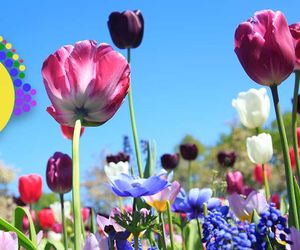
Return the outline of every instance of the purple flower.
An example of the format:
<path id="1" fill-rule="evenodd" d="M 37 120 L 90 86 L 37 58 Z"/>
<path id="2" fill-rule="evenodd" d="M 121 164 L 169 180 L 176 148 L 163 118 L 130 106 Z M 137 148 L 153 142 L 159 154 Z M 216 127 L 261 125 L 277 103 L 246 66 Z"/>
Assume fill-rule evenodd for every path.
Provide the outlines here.
<path id="1" fill-rule="evenodd" d="M 197 144 L 183 144 L 181 145 L 180 146 L 180 152 L 182 157 L 186 160 L 191 161 L 196 159 L 198 155 L 198 149 L 196 145 Z"/>
<path id="2" fill-rule="evenodd" d="M 126 174 L 121 174 L 116 177 L 112 179 L 111 177 L 110 182 L 110 186 L 107 187 L 115 194 L 115 195 L 123 197 L 131 197 L 138 198 L 142 196 L 147 196 L 155 194 L 170 185 L 167 180 L 162 179 L 160 175 L 152 176 L 146 179 L 144 178 L 135 178 Z"/>
<path id="3" fill-rule="evenodd" d="M 161 163 L 162 167 L 166 170 L 172 170 L 176 168 L 179 162 L 179 154 L 177 153 L 175 154 L 165 154 L 161 156 Z"/>
<path id="4" fill-rule="evenodd" d="M 0 231 L 0 249 L 7 250 L 17 250 L 18 248 L 18 239 L 16 233 L 12 232 L 8 232 Z"/>
<path id="5" fill-rule="evenodd" d="M 179 208 L 180 208 L 182 212 L 184 212 L 188 214 L 189 219 L 193 219 L 202 216 L 203 212 L 203 206 L 205 202 L 207 205 L 208 210 L 212 210 L 215 208 L 219 207 L 221 204 L 220 200 L 216 198 L 211 198 L 212 196 L 212 190 L 208 188 L 200 189 L 196 188 L 192 188 L 189 192 L 187 196 L 185 197 L 184 201 L 179 204 Z"/>

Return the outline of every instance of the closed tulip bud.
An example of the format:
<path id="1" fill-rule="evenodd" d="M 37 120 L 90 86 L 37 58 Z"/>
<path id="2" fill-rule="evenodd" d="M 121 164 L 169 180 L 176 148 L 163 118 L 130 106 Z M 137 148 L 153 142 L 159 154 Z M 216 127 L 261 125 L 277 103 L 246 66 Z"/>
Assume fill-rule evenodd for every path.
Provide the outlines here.
<path id="1" fill-rule="evenodd" d="M 270 109 L 270 100 L 268 96 L 265 88 L 258 89 L 260 90 L 255 89 L 251 89 L 246 92 L 240 92 L 237 98 L 232 100 L 232 105 L 238 112 L 241 123 L 246 127 L 250 129 L 255 128 L 261 127 L 266 121 L 269 115 Z"/>
<path id="2" fill-rule="evenodd" d="M 295 49 L 295 65 L 294 69 L 296 70 L 300 70 L 300 23 L 296 23 L 289 26 L 290 31 L 293 38 L 294 45 Z"/>
<path id="3" fill-rule="evenodd" d="M 271 195 L 271 202 L 274 203 L 277 209 L 280 209 L 280 195 L 276 193 L 275 193 Z"/>
<path id="4" fill-rule="evenodd" d="M 264 164 L 271 160 L 273 153 L 272 138 L 270 134 L 262 133 L 257 136 L 248 137 L 247 140 L 247 152 L 249 157 L 251 161 L 252 162 L 256 164 Z"/>
<path id="5" fill-rule="evenodd" d="M 143 17 L 141 11 L 137 10 L 133 11 L 128 10 L 121 13 L 119 12 L 112 12 L 109 17 L 108 24 L 109 31 L 112 39 L 114 43 L 117 47 L 121 49 L 130 48 L 134 48 L 138 47 L 141 43 L 143 37 L 144 27 L 144 22 Z"/>
<path id="6" fill-rule="evenodd" d="M 300 129 L 298 126 L 297 131 L 297 137 L 298 147 L 300 147 Z"/>
<path id="7" fill-rule="evenodd" d="M 18 187 L 20 195 L 21 200 L 25 203 L 28 204 L 36 203 L 39 199 L 42 194 L 42 177 L 39 175 L 35 174 L 31 174 L 29 175 L 25 175 L 20 177 L 19 179 L 19 183 Z"/>
<path id="8" fill-rule="evenodd" d="M 165 154 L 161 156 L 161 163 L 162 167 L 166 170 L 171 170 L 175 169 L 178 165 L 179 161 L 179 154 L 177 153 L 175 154 Z"/>
<path id="9" fill-rule="evenodd" d="M 233 167 L 234 164 L 236 159 L 236 153 L 233 151 L 228 152 L 224 151 L 220 151 L 217 155 L 217 158 L 220 165 L 226 167 Z"/>
<path id="10" fill-rule="evenodd" d="M 292 148 L 289 149 L 289 153 L 291 164 L 291 166 L 294 172 L 296 169 L 296 163 L 294 149 Z M 300 157 L 300 149 L 298 149 L 298 153 Z"/>
<path id="11" fill-rule="evenodd" d="M 237 192 L 235 193 L 241 194 L 243 191 L 244 184 L 243 183 L 243 176 L 241 172 L 239 171 L 235 171 L 233 172 L 228 172 L 226 176 L 227 188 L 227 192 L 230 194 Z"/>
<path id="12" fill-rule="evenodd" d="M 180 145 L 180 153 L 183 158 L 184 159 L 190 161 L 195 160 L 197 158 L 198 154 L 198 149 L 196 145 L 194 144 L 184 144 Z"/>
<path id="13" fill-rule="evenodd" d="M 89 219 L 90 215 L 90 208 L 86 207 L 85 207 L 81 209 L 81 211 L 83 222 L 85 222 Z"/>
<path id="14" fill-rule="evenodd" d="M 47 208 L 40 210 L 38 213 L 38 217 L 39 223 L 42 229 L 50 229 L 54 226 L 55 222 L 55 218 L 52 209 L 48 208 Z"/>
<path id="15" fill-rule="evenodd" d="M 114 155 L 108 155 L 106 158 L 107 163 L 108 163 L 112 162 L 117 164 L 118 163 L 121 161 L 122 162 L 129 162 L 130 158 L 131 157 L 123 152 L 119 152 L 118 154 Z"/>
<path id="16" fill-rule="evenodd" d="M 61 130 L 64 138 L 71 140 L 73 139 L 74 128 L 73 127 L 65 126 L 66 125 L 61 125 Z M 80 132 L 80 136 L 82 135 L 84 131 L 84 127 L 82 127 Z"/>
<path id="17" fill-rule="evenodd" d="M 256 164 L 254 169 L 253 174 L 255 182 L 261 185 L 265 184 L 264 183 L 263 169 L 261 164 Z M 270 178 L 270 170 L 267 164 L 265 164 L 264 166 L 266 173 L 268 181 Z"/>
<path id="18" fill-rule="evenodd" d="M 55 152 L 53 156 L 49 158 L 47 165 L 46 172 L 46 179 L 48 187 L 54 192 L 56 193 L 63 194 L 68 192 L 71 191 L 72 187 L 72 159 L 66 154 L 64 154 L 60 152 Z"/>
<path id="19" fill-rule="evenodd" d="M 268 86 L 275 84 L 279 85 L 283 81 L 293 72 L 295 59 L 295 53 L 293 39 L 285 17 L 280 11 L 273 12 L 272 10 L 264 10 L 255 13 L 254 17 L 240 24 L 236 30 L 234 40 L 235 40 L 234 49 L 242 66 L 251 79 L 260 84 Z"/>

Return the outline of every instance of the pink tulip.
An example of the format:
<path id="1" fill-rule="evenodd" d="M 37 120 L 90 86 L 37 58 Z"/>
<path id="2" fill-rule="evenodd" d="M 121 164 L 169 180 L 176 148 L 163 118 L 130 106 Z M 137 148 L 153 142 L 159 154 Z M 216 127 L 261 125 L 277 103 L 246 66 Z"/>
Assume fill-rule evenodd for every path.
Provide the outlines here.
<path id="1" fill-rule="evenodd" d="M 239 171 L 236 171 L 232 172 L 228 172 L 226 176 L 227 188 L 227 192 L 230 194 L 235 193 L 235 192 L 240 194 L 243 193 L 243 186 L 244 188 L 243 180 L 243 176 L 241 172 Z"/>
<path id="2" fill-rule="evenodd" d="M 98 47 L 95 41 L 86 40 L 78 42 L 73 46 L 69 45 L 62 47 L 48 57 L 45 61 L 42 68 L 42 74 L 45 87 L 52 104 L 47 110 L 59 124 L 74 127 L 76 119 L 81 119 L 82 126 L 98 126 L 104 123 L 112 117 L 121 105 L 127 93 L 129 86 L 129 79 L 130 71 L 129 66 L 126 60 L 122 55 L 115 51 L 107 44 L 100 44 Z"/>
<path id="3" fill-rule="evenodd" d="M 18 248 L 18 238 L 16 233 L 14 232 L 5 232 L 0 230 L 0 249 L 5 250 L 17 250 Z"/>
<path id="4" fill-rule="evenodd" d="M 296 70 L 300 70 L 300 23 L 296 23 L 289 26 L 291 34 L 293 38 L 295 49 L 295 55 L 296 59 L 295 61 L 295 65 L 294 69 Z"/>
<path id="5" fill-rule="evenodd" d="M 63 135 L 64 138 L 67 139 L 72 140 L 73 138 L 74 128 L 72 127 L 67 126 L 63 125 L 61 125 L 61 131 Z M 80 132 L 80 136 L 82 135 L 84 131 L 84 127 L 82 127 Z"/>
<path id="6" fill-rule="evenodd" d="M 289 76 L 293 72 L 295 59 L 295 53 L 293 41 L 287 22 L 284 15 L 280 11 L 274 12 L 271 10 L 264 10 L 255 13 L 254 17 L 240 24 L 236 30 L 235 35 L 235 52 L 237 55 L 239 60 L 249 77 L 256 82 L 262 85 L 270 86 L 274 84 L 279 84 Z"/>
<path id="7" fill-rule="evenodd" d="M 172 204 L 177 196 L 180 190 L 180 184 L 176 181 L 174 181 L 171 185 L 162 190 L 155 194 L 150 196 L 144 196 L 145 201 L 151 206 L 155 208 L 158 212 L 162 212 L 166 211 L 167 207 L 167 201 L 168 201 Z"/>
<path id="8" fill-rule="evenodd" d="M 256 164 L 254 169 L 253 174 L 255 182 L 261 185 L 265 184 L 264 183 L 263 169 L 261 164 Z M 267 164 L 265 164 L 264 166 L 266 173 L 268 181 L 270 178 L 270 170 Z"/>

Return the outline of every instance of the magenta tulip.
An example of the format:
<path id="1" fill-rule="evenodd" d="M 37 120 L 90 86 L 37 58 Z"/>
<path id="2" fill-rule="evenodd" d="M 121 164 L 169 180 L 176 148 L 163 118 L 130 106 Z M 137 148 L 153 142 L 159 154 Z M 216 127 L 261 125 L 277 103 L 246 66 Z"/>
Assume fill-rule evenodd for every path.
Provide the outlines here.
<path id="1" fill-rule="evenodd" d="M 47 163 L 46 174 L 46 178 L 48 187 L 54 192 L 56 193 L 63 194 L 68 192 L 71 191 L 72 187 L 72 159 L 66 154 L 64 154 L 60 152 L 55 152 L 55 154 L 51 157 L 49 159 Z"/>
<path id="2" fill-rule="evenodd" d="M 243 180 L 243 176 L 241 172 L 239 171 L 236 171 L 232 172 L 228 172 L 226 176 L 227 188 L 227 192 L 230 194 L 235 193 L 235 192 L 239 194 L 243 193 L 243 186 L 244 188 Z"/>
<path id="3" fill-rule="evenodd" d="M 295 49 L 295 65 L 294 69 L 296 70 L 300 70 L 300 23 L 296 23 L 289 26 L 291 34 L 293 38 Z"/>
<path id="4" fill-rule="evenodd" d="M 274 84 L 279 84 L 283 81 L 293 72 L 295 59 L 295 53 L 292 35 L 291 35 L 285 16 L 280 11 L 274 12 L 271 10 L 264 10 L 255 13 L 255 15 L 247 21 L 240 24 L 236 30 L 235 35 L 235 52 L 237 55 L 239 60 L 249 77 L 256 82 L 262 85 L 270 86 Z"/>
<path id="5" fill-rule="evenodd" d="M 129 66 L 126 60 L 122 55 L 115 51 L 107 44 L 100 44 L 98 47 L 95 41 L 86 40 L 78 42 L 73 46 L 69 45 L 62 47 L 48 57 L 45 61 L 42 68 L 42 74 L 45 87 L 52 104 L 47 110 L 59 124 L 74 127 L 76 120 L 81 119 L 82 126 L 98 126 L 104 123 L 112 117 L 121 105 L 127 93 L 129 86 L 129 79 L 130 71 Z"/>

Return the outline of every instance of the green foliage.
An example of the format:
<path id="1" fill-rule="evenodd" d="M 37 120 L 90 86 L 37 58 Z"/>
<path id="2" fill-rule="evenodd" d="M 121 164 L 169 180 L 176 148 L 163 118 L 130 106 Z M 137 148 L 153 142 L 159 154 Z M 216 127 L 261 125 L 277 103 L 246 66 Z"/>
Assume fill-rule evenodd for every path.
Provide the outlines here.
<path id="1" fill-rule="evenodd" d="M 43 193 L 38 202 L 34 204 L 33 208 L 37 211 L 38 211 L 44 208 L 48 207 L 53 203 L 57 201 L 59 201 L 59 197 L 56 194 L 52 193 Z"/>

